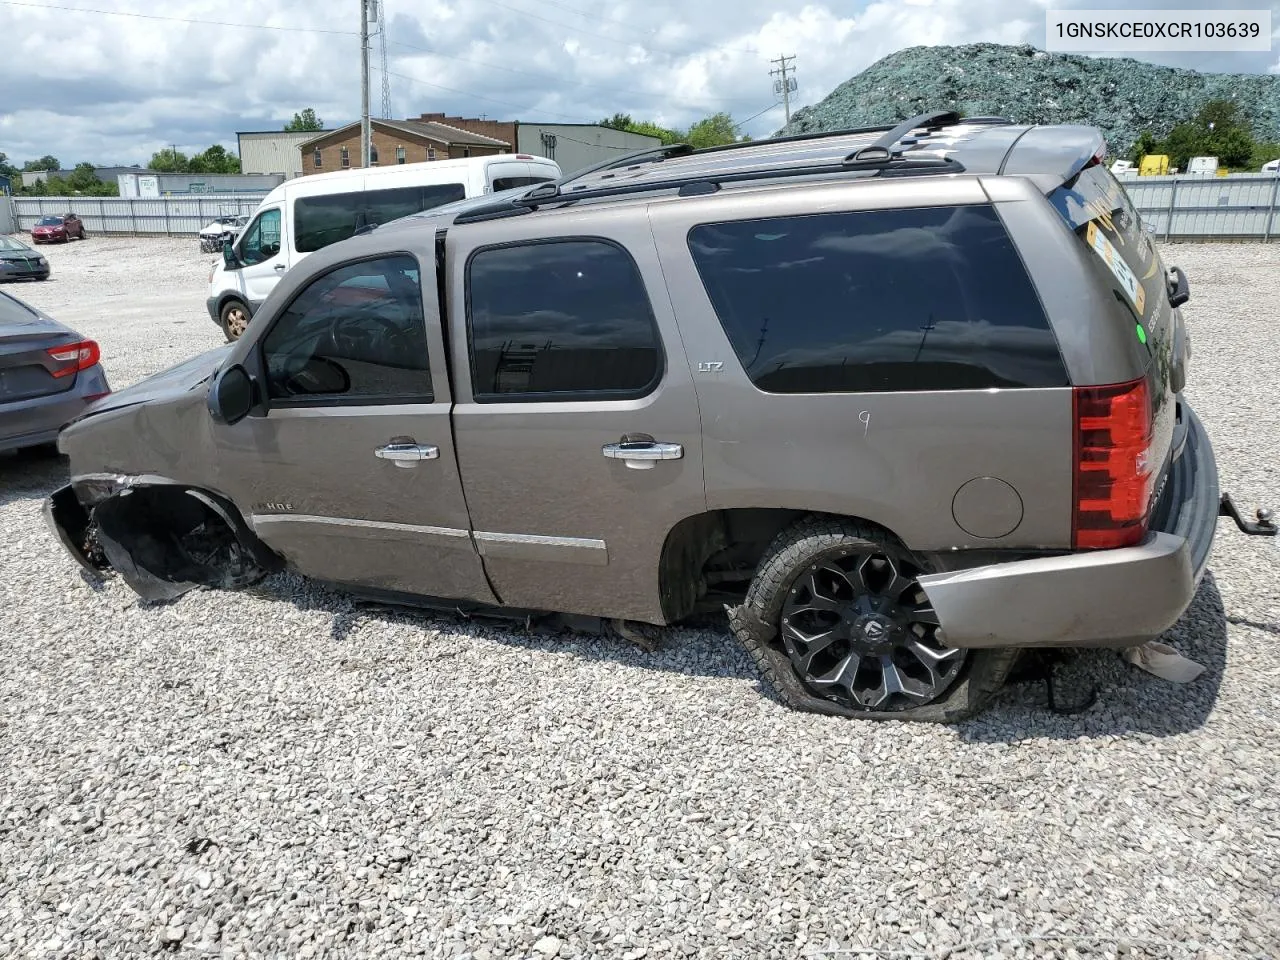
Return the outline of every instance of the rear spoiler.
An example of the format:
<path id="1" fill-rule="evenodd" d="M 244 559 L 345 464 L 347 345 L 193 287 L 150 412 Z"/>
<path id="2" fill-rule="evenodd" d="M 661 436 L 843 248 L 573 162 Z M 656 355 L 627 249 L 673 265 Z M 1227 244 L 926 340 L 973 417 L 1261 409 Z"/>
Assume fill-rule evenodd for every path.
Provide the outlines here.
<path id="1" fill-rule="evenodd" d="M 1012 144 L 1000 166 L 999 174 L 1027 176 L 1035 179 L 1046 193 L 1074 177 L 1085 168 L 1102 162 L 1106 154 L 1106 142 L 1099 128 L 1083 125 L 1056 125 L 1030 127 Z M 1054 179 L 1052 185 L 1048 185 L 1048 178 Z"/>

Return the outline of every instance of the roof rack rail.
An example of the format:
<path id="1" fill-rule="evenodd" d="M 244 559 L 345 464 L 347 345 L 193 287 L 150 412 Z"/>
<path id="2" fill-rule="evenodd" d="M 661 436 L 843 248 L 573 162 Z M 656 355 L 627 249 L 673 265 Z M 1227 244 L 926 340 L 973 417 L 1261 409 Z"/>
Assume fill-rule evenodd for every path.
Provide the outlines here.
<path id="1" fill-rule="evenodd" d="M 891 149 L 915 129 L 935 130 L 958 121 L 955 111 L 938 111 L 918 116 L 893 126 L 881 125 L 802 134 L 695 149 L 681 143 L 646 150 L 602 162 L 560 179 L 538 184 L 520 196 L 460 213 L 453 222 L 461 224 L 518 216 L 546 204 L 677 189 L 682 197 L 715 192 L 723 183 L 823 175 L 878 169 L 878 175 L 910 175 L 927 171 L 953 173 L 963 172 L 964 166 L 953 158 L 924 158 L 905 160 L 902 152 Z M 569 191 L 564 188 L 588 175 L 647 162 L 659 162 L 670 157 L 698 156 L 738 149 L 839 137 L 871 133 L 882 134 L 876 141 L 850 153 L 839 162 L 792 168 L 756 168 L 720 173 L 696 172 L 667 179 L 599 185 L 581 184 Z"/>
<path id="2" fill-rule="evenodd" d="M 585 186 L 570 194 L 548 193 L 536 197 L 538 188 L 510 201 L 460 214 L 453 223 L 462 224 L 511 217 L 531 212 L 548 203 L 574 204 L 579 201 L 653 192 L 676 188 L 681 196 L 696 196 L 717 192 L 722 184 L 728 183 L 875 171 L 878 176 L 907 176 L 926 172 L 954 174 L 964 172 L 964 166 L 952 157 L 929 158 L 830 163 L 805 167 L 762 169 L 758 168 L 720 173 L 694 173 L 687 176 L 660 180 L 616 183 L 593 188 Z"/>
<path id="3" fill-rule="evenodd" d="M 891 158 L 893 154 L 893 148 L 905 137 L 917 129 L 933 130 L 956 123 L 961 119 L 956 111 L 935 111 L 908 119 L 891 128 L 874 142 L 863 146 L 852 152 L 845 159 L 846 164 L 854 164 L 882 162 Z"/>

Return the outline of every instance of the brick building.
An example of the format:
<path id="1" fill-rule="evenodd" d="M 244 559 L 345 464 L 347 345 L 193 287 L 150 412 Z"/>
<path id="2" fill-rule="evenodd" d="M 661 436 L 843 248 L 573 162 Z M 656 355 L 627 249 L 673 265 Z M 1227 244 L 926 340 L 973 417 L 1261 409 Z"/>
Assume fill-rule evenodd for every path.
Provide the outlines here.
<path id="1" fill-rule="evenodd" d="M 513 141 L 433 120 L 413 120 L 399 121 L 371 118 L 371 165 L 382 166 L 442 159 L 453 159 L 515 152 Z M 303 175 L 361 167 L 361 125 L 358 121 L 320 134 L 299 144 Z"/>

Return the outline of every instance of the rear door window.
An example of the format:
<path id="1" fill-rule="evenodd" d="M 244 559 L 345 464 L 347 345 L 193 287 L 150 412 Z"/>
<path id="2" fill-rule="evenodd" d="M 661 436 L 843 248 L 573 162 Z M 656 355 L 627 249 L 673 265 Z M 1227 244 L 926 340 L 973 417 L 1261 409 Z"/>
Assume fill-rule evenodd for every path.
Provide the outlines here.
<path id="1" fill-rule="evenodd" d="M 313 252 L 351 236 L 361 227 L 384 224 L 446 203 L 466 198 L 463 183 L 445 183 L 297 198 L 294 205 L 295 250 L 304 253 Z"/>
<path id="2" fill-rule="evenodd" d="M 517 244 L 480 250 L 473 255 L 467 267 L 467 304 L 474 391 L 477 402 L 557 400 L 621 400 L 642 397 L 655 387 L 664 368 L 660 337 L 644 282 L 632 257 L 617 244 L 595 238 Z"/>
<path id="3" fill-rule="evenodd" d="M 992 205 L 970 205 L 809 215 L 700 225 L 689 233 L 689 248 L 714 309 L 747 375 L 760 390 L 776 393 L 881 392 L 1065 386 L 1069 381 L 1050 325 L 1015 247 Z"/>

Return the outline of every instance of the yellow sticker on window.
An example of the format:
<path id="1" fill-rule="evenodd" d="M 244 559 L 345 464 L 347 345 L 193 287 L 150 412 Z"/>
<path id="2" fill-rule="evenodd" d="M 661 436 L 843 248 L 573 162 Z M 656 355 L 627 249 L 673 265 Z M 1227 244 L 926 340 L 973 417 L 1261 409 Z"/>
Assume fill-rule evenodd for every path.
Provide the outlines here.
<path id="1" fill-rule="evenodd" d="M 1092 220 L 1087 223 L 1086 242 L 1107 265 L 1135 306 L 1139 316 L 1145 316 L 1145 291 L 1139 280 L 1110 241 Z"/>

